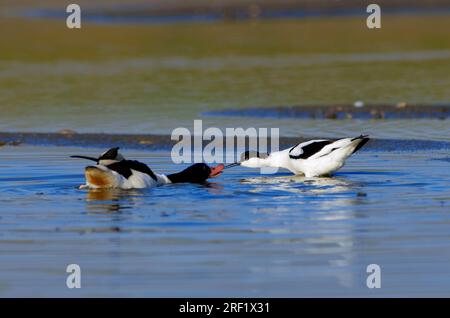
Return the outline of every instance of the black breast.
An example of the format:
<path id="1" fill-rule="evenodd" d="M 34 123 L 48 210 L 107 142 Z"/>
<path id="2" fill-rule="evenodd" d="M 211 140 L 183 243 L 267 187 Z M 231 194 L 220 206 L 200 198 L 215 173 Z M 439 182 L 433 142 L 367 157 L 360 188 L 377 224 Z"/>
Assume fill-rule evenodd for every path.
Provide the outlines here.
<path id="1" fill-rule="evenodd" d="M 147 165 L 141 162 L 133 160 L 122 160 L 122 161 L 114 163 L 107 165 L 108 168 L 118 173 L 128 179 L 132 174 L 132 170 L 138 171 L 146 174 L 156 181 L 157 179 L 156 175 L 153 172 Z"/>

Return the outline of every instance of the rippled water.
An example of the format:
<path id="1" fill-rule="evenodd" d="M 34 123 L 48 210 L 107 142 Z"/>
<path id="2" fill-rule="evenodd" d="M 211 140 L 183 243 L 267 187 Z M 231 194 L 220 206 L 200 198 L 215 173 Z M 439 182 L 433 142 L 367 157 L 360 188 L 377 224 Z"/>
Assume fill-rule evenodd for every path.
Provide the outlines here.
<path id="1" fill-rule="evenodd" d="M 241 168 L 231 169 L 207 185 L 180 184 L 139 191 L 81 191 L 75 187 L 82 183 L 84 162 L 68 159 L 68 155 L 78 153 L 95 153 L 101 150 L 62 147 L 0 147 L 0 296 L 318 296 L 450 296 L 450 176 L 448 152 L 383 152 L 361 151 L 333 178 L 304 179 L 282 172 L 274 176 L 259 175 L 258 171 Z M 124 151 L 127 156 L 145 161 L 157 172 L 171 172 L 179 169 L 165 152 Z M 382 271 L 382 289 L 369 291 L 366 286 L 366 266 L 372 263 L 380 264 Z M 82 271 L 82 288 L 77 290 L 66 289 L 66 266 L 71 263 L 80 264 Z"/>

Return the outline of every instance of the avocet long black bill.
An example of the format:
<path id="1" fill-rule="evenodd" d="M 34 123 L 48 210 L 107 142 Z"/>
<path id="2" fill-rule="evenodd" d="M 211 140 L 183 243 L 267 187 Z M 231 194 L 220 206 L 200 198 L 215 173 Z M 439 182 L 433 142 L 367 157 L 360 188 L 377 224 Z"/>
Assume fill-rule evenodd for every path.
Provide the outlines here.
<path id="1" fill-rule="evenodd" d="M 241 154 L 241 161 L 226 165 L 224 168 L 225 169 L 237 166 L 240 166 L 242 162 L 244 162 L 254 157 L 264 159 L 268 157 L 270 155 L 266 153 L 260 153 L 256 151 L 245 151 L 245 152 Z"/>
<path id="2" fill-rule="evenodd" d="M 100 160 L 97 158 L 91 157 L 78 155 L 69 156 L 72 158 L 78 158 L 85 159 L 97 162 Z"/>
<path id="3" fill-rule="evenodd" d="M 227 169 L 233 167 L 238 166 L 241 164 L 238 162 L 230 164 L 227 165 L 224 165 L 223 169 Z"/>

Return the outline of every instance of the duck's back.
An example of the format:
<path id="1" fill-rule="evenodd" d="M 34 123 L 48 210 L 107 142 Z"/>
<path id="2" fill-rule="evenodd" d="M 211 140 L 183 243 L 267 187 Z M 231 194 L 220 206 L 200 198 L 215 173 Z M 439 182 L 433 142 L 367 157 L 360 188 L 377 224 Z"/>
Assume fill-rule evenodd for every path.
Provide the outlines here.
<path id="1" fill-rule="evenodd" d="M 95 188 L 120 188 L 124 189 L 141 188 L 149 188 L 157 186 L 163 181 L 160 176 L 155 175 L 151 169 L 145 164 L 141 162 L 133 160 L 122 160 L 106 165 L 102 165 L 90 166 L 86 168 L 85 173 L 88 186 Z"/>

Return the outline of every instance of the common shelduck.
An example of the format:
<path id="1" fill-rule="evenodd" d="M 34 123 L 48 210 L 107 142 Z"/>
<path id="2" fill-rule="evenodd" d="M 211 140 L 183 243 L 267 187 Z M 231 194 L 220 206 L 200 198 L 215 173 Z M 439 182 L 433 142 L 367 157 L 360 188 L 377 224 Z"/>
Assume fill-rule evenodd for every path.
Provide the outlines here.
<path id="1" fill-rule="evenodd" d="M 267 154 L 261 154 L 257 152 L 247 151 L 241 155 L 241 162 L 231 164 L 224 167 L 227 168 L 238 165 L 246 167 L 255 168 L 271 167 L 276 168 L 285 168 L 297 175 L 303 175 L 307 177 L 329 176 L 338 170 L 345 164 L 345 160 L 367 143 L 369 139 L 367 135 L 360 135 L 359 137 L 353 138 L 347 138 L 336 140 L 313 140 L 301 143 L 284 150 Z"/>
<path id="2" fill-rule="evenodd" d="M 135 160 L 127 160 L 119 152 L 119 147 L 114 147 L 101 154 L 98 158 L 76 155 L 70 157 L 86 159 L 96 162 L 96 165 L 85 167 L 86 184 L 81 186 L 83 188 L 110 188 L 133 189 L 151 188 L 165 184 L 176 183 L 203 183 L 209 178 L 214 177 L 220 174 L 224 168 L 223 164 L 211 168 L 207 165 L 203 163 L 198 163 L 194 164 L 182 171 L 177 173 L 167 175 L 154 173 L 146 164 Z"/>

